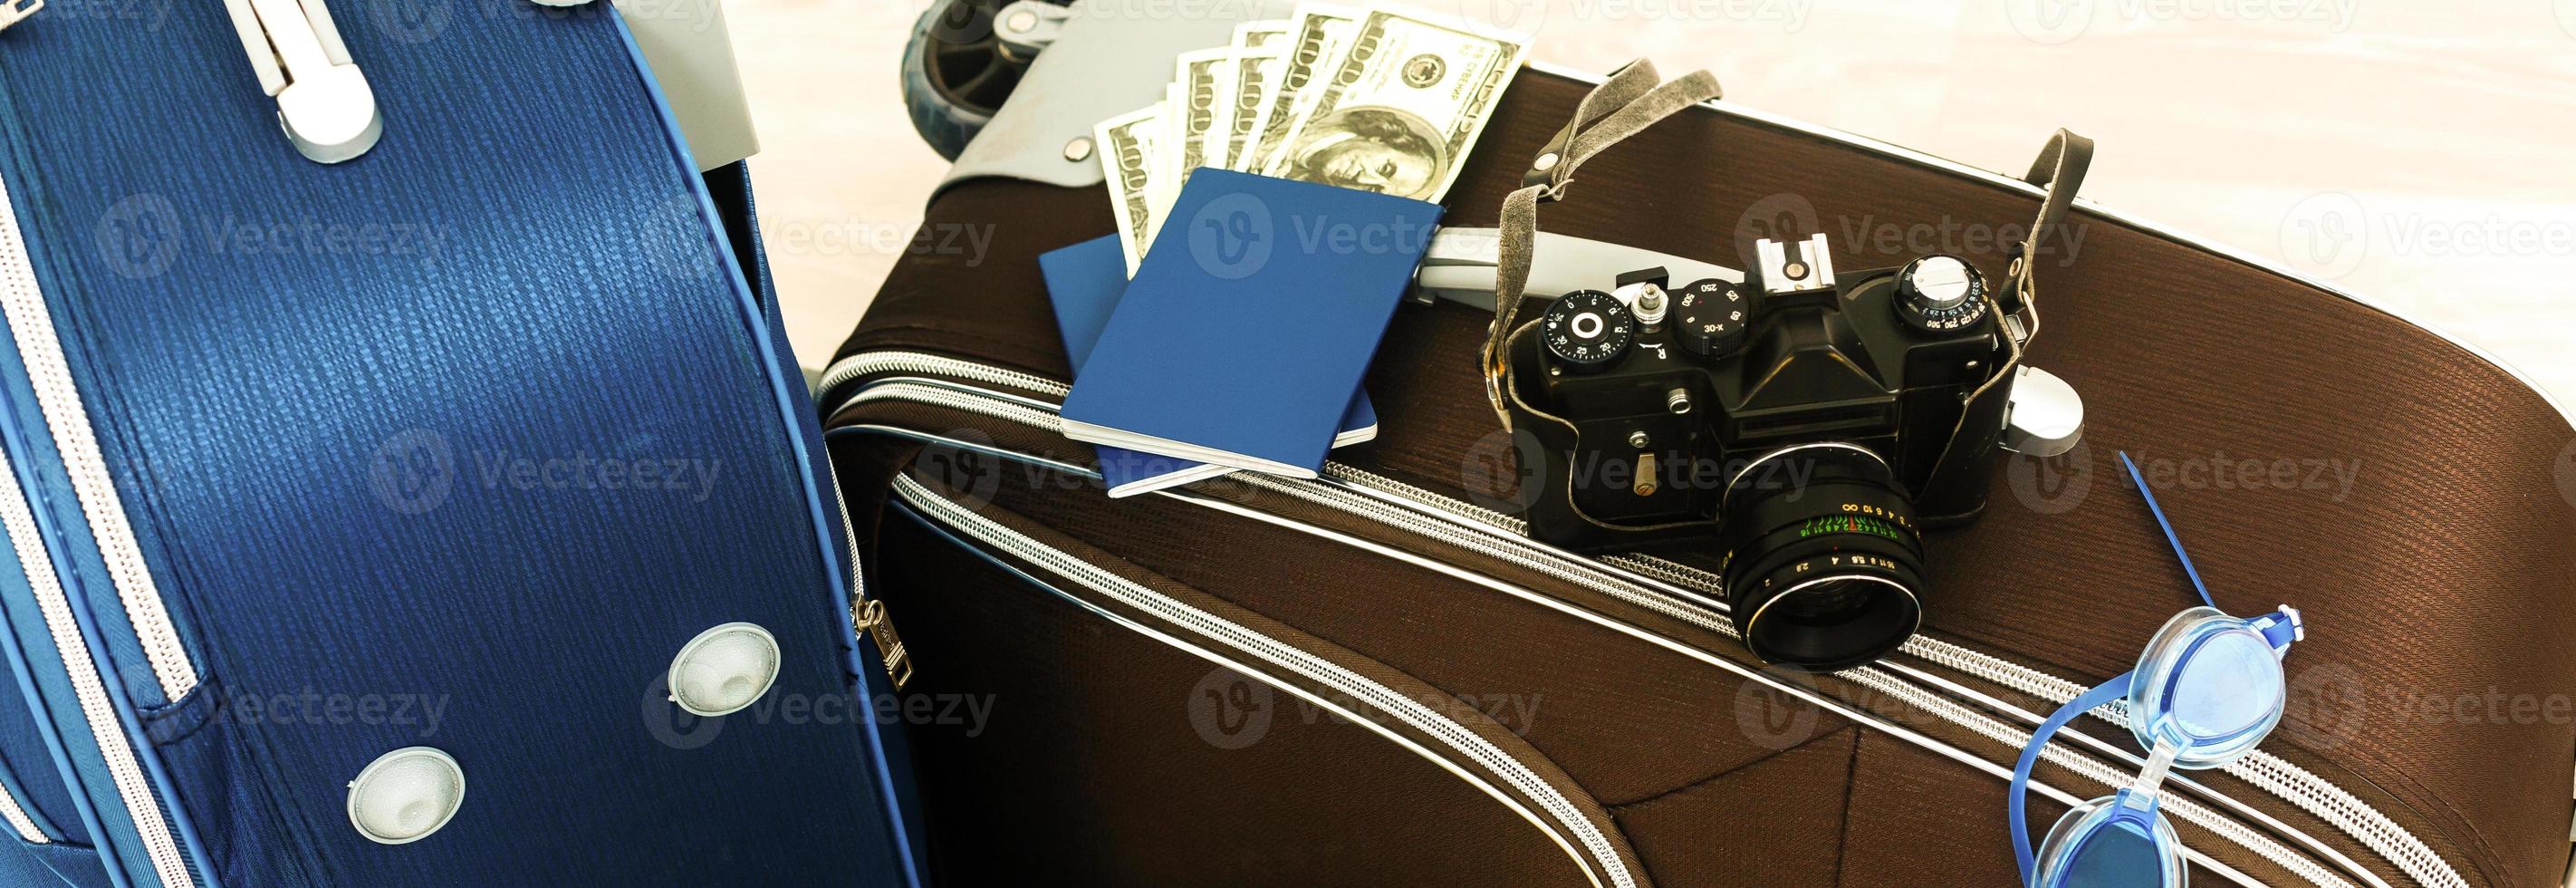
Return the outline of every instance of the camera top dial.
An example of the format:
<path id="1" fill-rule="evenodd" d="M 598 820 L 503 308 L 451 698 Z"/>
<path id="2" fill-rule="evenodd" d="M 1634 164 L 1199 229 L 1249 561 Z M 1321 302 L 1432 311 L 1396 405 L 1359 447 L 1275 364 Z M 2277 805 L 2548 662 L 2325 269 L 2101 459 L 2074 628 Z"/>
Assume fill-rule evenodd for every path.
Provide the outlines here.
<path id="1" fill-rule="evenodd" d="M 1724 358 L 1741 349 L 1745 343 L 1749 309 L 1747 296 L 1738 285 L 1712 277 L 1682 287 L 1675 302 L 1674 332 L 1679 343 L 1685 350 L 1704 358 Z"/>
<path id="2" fill-rule="evenodd" d="M 1622 357 L 1633 342 L 1637 325 L 1631 310 L 1615 296 L 1598 290 L 1576 290 L 1556 299 L 1546 310 L 1539 323 L 1540 340 L 1550 355 L 1577 370 L 1598 368 Z"/>
<path id="3" fill-rule="evenodd" d="M 1945 333 L 1969 327 L 1984 319 L 1986 314 L 1985 283 L 1981 274 L 1964 259 L 1946 254 L 1933 254 L 1916 259 L 1902 268 L 1897 275 L 1896 309 L 1901 319 L 1913 327 L 1926 332 Z"/>

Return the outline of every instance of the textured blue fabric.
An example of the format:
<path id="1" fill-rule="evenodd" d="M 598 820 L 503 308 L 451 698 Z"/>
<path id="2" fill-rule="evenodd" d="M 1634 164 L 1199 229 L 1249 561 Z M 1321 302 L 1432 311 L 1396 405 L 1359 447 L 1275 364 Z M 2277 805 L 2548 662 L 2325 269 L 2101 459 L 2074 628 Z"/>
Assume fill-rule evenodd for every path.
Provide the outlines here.
<path id="1" fill-rule="evenodd" d="M 606 3 L 560 13 L 517 2 L 382 1 L 337 10 L 386 116 L 384 141 L 356 162 L 324 168 L 292 153 L 217 4 L 176 4 L 150 29 L 108 16 L 43 15 L 8 30 L 0 70 L 9 190 L 130 519 L 205 684 L 185 700 L 164 700 L 71 500 L 16 361 L 0 355 L 6 440 L 128 707 L 188 825 L 205 882 L 239 885 L 896 884 L 905 878 L 868 720 L 820 714 L 852 696 L 844 569 L 821 489 L 818 437 L 773 321 L 752 298 L 703 188 Z M 379 754 L 414 744 L 442 748 L 465 767 L 469 792 L 457 818 L 429 839 L 394 847 L 365 841 L 346 821 L 345 784 Z M 760 706 L 716 720 L 678 716 L 660 683 L 672 655 L 702 629 L 734 620 L 766 626 L 782 645 L 781 675 Z M 150 884 L 121 811 L 100 810 L 101 828 L 125 875 Z M 85 796 L 105 810 L 117 800 L 91 749 L 66 737 Z M 32 613 L 16 599 L 6 609 L 23 646 Z M 67 691 L 39 675 L 58 728 Z"/>
<path id="2" fill-rule="evenodd" d="M 24 856 L 43 869 L 27 871 L 26 876 L 40 881 L 8 883 L 13 885 L 26 884 L 56 884 L 82 888 L 108 888 L 112 884 L 97 852 L 89 847 L 61 843 L 37 844 L 18 843 Z M 14 872 L 10 866 L 0 864 L 0 872 Z M 50 882 L 40 880 L 50 878 Z"/>
<path id="3" fill-rule="evenodd" d="M 63 881 L 22 842 L 8 840 L 0 842 L 0 858 L 0 884 L 33 888 L 58 884 Z"/>

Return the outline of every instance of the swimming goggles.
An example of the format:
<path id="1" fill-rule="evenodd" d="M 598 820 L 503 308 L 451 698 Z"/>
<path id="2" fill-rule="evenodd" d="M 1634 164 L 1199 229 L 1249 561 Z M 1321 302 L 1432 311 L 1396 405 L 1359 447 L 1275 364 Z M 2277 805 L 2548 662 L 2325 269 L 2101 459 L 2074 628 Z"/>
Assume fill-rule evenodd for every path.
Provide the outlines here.
<path id="1" fill-rule="evenodd" d="M 2203 769 L 2223 766 L 2252 751 L 2277 725 L 2286 711 L 2287 691 L 2281 661 L 2292 642 L 2305 638 L 2300 614 L 2287 607 L 2249 620 L 2219 611 L 2134 463 L 2123 453 L 2120 457 L 2205 606 L 2189 608 L 2169 620 L 2150 641 L 2133 671 L 2111 679 L 2068 702 L 2038 727 L 2017 762 L 2007 798 L 2011 831 L 2024 888 L 2181 888 L 2188 880 L 2183 847 L 2158 805 L 2158 794 L 2170 768 Z M 2079 804 L 2062 816 L 2034 851 L 2029 837 L 2026 807 L 2029 779 L 2042 750 L 2057 731 L 2084 713 L 2125 698 L 2131 730 L 2148 757 L 2137 779 L 2114 794 Z"/>

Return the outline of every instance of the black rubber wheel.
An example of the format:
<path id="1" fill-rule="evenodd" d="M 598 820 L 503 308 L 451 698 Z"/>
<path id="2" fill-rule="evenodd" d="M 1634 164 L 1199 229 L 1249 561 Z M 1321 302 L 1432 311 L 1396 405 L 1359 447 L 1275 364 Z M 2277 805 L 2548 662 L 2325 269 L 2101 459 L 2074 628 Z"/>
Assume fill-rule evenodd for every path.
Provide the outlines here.
<path id="1" fill-rule="evenodd" d="M 924 140 L 943 157 L 953 161 L 1008 97 L 1025 71 L 1027 62 L 1004 53 L 993 24 L 994 15 L 1009 0 L 939 0 L 922 13 L 904 52 L 902 66 L 903 92 L 914 127 Z"/>

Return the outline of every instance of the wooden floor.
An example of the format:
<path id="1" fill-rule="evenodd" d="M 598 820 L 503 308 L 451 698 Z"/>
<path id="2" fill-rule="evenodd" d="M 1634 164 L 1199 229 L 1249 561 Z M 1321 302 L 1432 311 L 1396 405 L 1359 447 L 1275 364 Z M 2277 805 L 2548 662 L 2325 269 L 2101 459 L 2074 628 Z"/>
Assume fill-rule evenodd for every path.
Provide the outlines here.
<path id="1" fill-rule="evenodd" d="M 1648 55 L 1669 75 L 1707 66 L 1725 83 L 1730 100 L 1982 166 L 2016 171 L 2055 126 L 2092 135 L 2102 145 L 2085 194 L 2109 206 L 2303 270 L 2490 351 L 2566 402 L 2576 403 L 2576 68 L 2576 1 L 2363 3 L 2358 0 L 1985 0 L 1958 5 L 1874 0 L 1431 0 L 1414 5 L 1536 31 L 1538 58 L 1592 71 Z M 726 8 L 765 148 L 753 162 L 765 232 L 795 347 L 809 365 L 826 361 L 903 251 L 944 163 L 912 135 L 900 98 L 897 61 L 914 19 L 929 0 L 730 0 Z"/>

